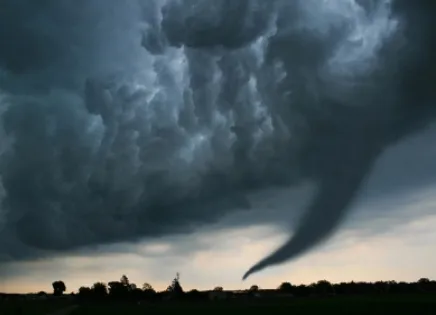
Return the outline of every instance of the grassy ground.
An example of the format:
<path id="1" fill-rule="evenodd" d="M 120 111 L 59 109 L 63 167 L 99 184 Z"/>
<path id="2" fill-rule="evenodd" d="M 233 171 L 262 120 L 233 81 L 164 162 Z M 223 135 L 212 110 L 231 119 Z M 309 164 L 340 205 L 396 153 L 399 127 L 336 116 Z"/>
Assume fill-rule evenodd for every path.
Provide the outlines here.
<path id="1" fill-rule="evenodd" d="M 44 315 L 49 314 L 57 310 L 64 308 L 70 304 L 68 301 L 64 301 L 60 300 L 56 301 L 51 300 L 43 301 L 35 300 L 37 301 L 14 301 L 0 302 L 0 315 Z"/>
<path id="2" fill-rule="evenodd" d="M 226 313 L 224 315 L 241 314 L 241 311 L 273 313 L 286 312 L 290 314 L 318 315 L 321 314 L 369 314 L 373 315 L 384 314 L 406 315 L 414 314 L 425 315 L 427 314 L 436 315 L 436 296 L 413 296 L 409 295 L 405 296 L 397 295 L 399 296 L 381 297 L 337 297 L 325 299 L 312 299 L 310 298 L 276 302 L 261 301 L 231 302 L 221 302 L 193 304 L 183 303 L 170 303 L 166 305 L 146 305 L 118 304 L 94 305 L 82 306 L 76 309 L 71 315 L 114 315 L 169 314 L 177 312 L 184 312 L 201 314 L 212 310 Z"/>

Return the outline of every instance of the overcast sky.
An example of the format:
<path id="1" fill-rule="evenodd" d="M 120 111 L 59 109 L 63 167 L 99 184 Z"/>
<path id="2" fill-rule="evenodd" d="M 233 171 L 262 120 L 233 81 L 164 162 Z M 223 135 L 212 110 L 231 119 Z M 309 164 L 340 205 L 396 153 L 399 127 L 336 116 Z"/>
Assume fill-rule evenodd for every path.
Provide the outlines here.
<path id="1" fill-rule="evenodd" d="M 157 289 L 165 289 L 177 272 L 181 273 L 181 283 L 185 289 L 210 289 L 216 286 L 232 289 L 246 288 L 254 284 L 264 288 L 274 288 L 284 281 L 308 284 L 321 279 L 326 279 L 333 282 L 348 281 L 376 281 L 381 280 L 414 281 L 422 277 L 436 279 L 434 245 L 436 241 L 436 233 L 434 228 L 436 224 L 434 187 L 431 180 L 436 172 L 434 161 L 436 154 L 434 149 L 422 150 L 421 146 L 429 145 L 435 134 L 431 130 L 410 139 L 388 151 L 380 160 L 368 182 L 367 189 L 362 192 L 342 230 L 325 244 L 294 261 L 268 270 L 244 282 L 239 279 L 247 266 L 267 253 L 286 239 L 286 232 L 280 232 L 281 226 L 258 223 L 267 215 L 281 215 L 299 199 L 308 198 L 310 189 L 285 190 L 274 195 L 267 193 L 260 197 L 259 208 L 250 210 L 260 218 L 251 227 L 238 227 L 239 216 L 229 216 L 220 223 L 191 235 L 169 237 L 132 244 L 123 243 L 75 252 L 33 262 L 14 263 L 4 266 L 6 270 L 0 283 L 0 290 L 9 292 L 50 291 L 52 281 L 60 279 L 65 281 L 69 291 L 74 291 L 83 285 L 91 285 L 97 281 L 110 282 L 126 274 L 133 283 L 140 285 L 147 281 Z M 380 198 L 383 189 L 390 192 Z M 304 207 L 304 199 L 299 206 Z"/>
<path id="2" fill-rule="evenodd" d="M 436 182 L 436 128 L 434 40 L 432 36 L 434 5 L 432 1 L 380 0 L 237 0 L 154 0 L 24 1 L 3 0 L 0 12 L 0 187 L 0 292 L 48 290 L 53 280 L 64 279 L 70 291 L 98 280 L 115 280 L 125 273 L 137 284 L 147 281 L 162 290 L 179 271 L 185 288 L 242 287 L 255 283 L 263 287 L 276 287 L 282 280 L 305 284 L 322 278 L 333 281 L 397 279 L 408 280 L 434 276 L 435 257 L 429 254 L 434 240 L 434 190 Z M 247 283 L 241 283 L 241 277 L 250 277 Z"/>
<path id="3" fill-rule="evenodd" d="M 328 244 L 309 254 L 295 261 L 254 276 L 244 283 L 240 279 L 241 275 L 250 263 L 268 252 L 270 248 L 278 245 L 284 238 L 270 227 L 255 226 L 250 228 L 231 229 L 224 232 L 208 233 L 207 237 L 201 236 L 203 249 L 197 249 L 190 247 L 199 240 L 194 236 L 169 241 L 165 240 L 132 246 L 126 245 L 130 253 L 118 254 L 79 254 L 32 263 L 24 263 L 14 266 L 12 278 L 6 277 L 0 285 L 0 290 L 10 292 L 35 292 L 41 290 L 51 291 L 51 282 L 58 279 L 64 280 L 69 291 L 76 291 L 81 285 L 91 285 L 98 280 L 106 282 L 119 279 L 125 273 L 134 284 L 141 285 L 146 281 L 158 289 L 165 289 L 178 271 L 181 275 L 181 282 L 184 289 L 211 289 L 218 285 L 228 289 L 243 289 L 255 284 L 263 288 L 274 288 L 284 281 L 289 281 L 294 284 L 308 284 L 324 278 L 332 282 L 349 281 L 376 281 L 381 280 L 414 281 L 422 277 L 436 278 L 434 267 L 436 260 L 434 249 L 436 216 L 424 215 L 418 219 L 414 218 L 392 226 L 387 219 L 382 221 L 387 225 L 385 231 L 379 230 L 372 234 L 359 235 L 351 230 L 338 233 Z M 416 211 L 418 207 L 426 211 L 435 210 L 436 200 L 428 193 L 427 196 L 419 196 L 420 202 L 405 207 L 409 211 Z M 174 247 L 181 247 L 185 251 L 173 250 Z"/>

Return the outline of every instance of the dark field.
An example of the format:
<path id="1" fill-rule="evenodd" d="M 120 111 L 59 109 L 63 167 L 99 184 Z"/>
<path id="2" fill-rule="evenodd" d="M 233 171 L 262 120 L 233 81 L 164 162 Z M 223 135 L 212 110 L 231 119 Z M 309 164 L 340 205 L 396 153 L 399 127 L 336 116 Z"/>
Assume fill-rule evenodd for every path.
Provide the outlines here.
<path id="1" fill-rule="evenodd" d="M 289 314 L 302 314 L 306 315 L 315 314 L 384 314 L 406 315 L 436 314 L 436 295 L 421 295 L 405 295 L 369 297 L 342 297 L 320 298 L 297 298 L 289 300 L 275 301 L 228 301 L 192 303 L 188 302 L 169 302 L 165 304 L 155 304 L 141 305 L 125 303 L 94 303 L 85 305 L 75 304 L 79 306 L 72 311 L 69 315 L 123 315 L 156 314 L 174 314 L 178 313 L 203 314 L 207 312 L 220 312 L 226 315 L 236 314 L 240 315 L 243 311 L 253 312 L 278 313 L 285 312 Z M 13 302 L 3 302 L 0 306 L 0 315 L 37 315 L 50 314 L 57 310 L 62 310 L 75 302 L 63 301 L 17 301 Z M 62 315 L 68 315 L 61 312 Z"/>
<path id="2" fill-rule="evenodd" d="M 227 315 L 236 314 L 241 314 L 241 312 L 251 312 L 280 313 L 285 312 L 289 314 L 382 314 L 394 314 L 399 315 L 403 314 L 407 315 L 414 314 L 436 314 L 436 295 L 422 295 L 414 296 L 408 295 L 406 296 L 382 297 L 337 297 L 321 299 L 309 298 L 299 298 L 286 301 L 230 301 L 195 303 L 169 303 L 165 305 L 97 305 L 83 306 L 77 309 L 72 315 L 95 315 L 99 314 L 112 315 L 161 314 L 173 314 L 177 313 L 204 314 L 204 312 L 219 312 Z"/>
<path id="3" fill-rule="evenodd" d="M 169 314 L 183 313 L 194 314 L 203 314 L 206 312 L 219 312 L 226 315 L 238 314 L 239 315 L 243 312 L 258 312 L 282 314 L 285 312 L 288 314 L 316 315 L 323 314 L 363 314 L 368 315 L 377 314 L 414 315 L 429 314 L 436 315 L 436 296 L 419 297 L 411 296 L 403 296 L 405 297 L 381 298 L 344 298 L 344 297 L 325 299 L 296 299 L 291 301 L 269 302 L 216 302 L 200 304 L 177 304 L 161 306 L 121 305 L 93 306 L 81 307 L 75 310 L 71 315 L 95 315 L 100 314 L 104 315 Z"/>
<path id="4" fill-rule="evenodd" d="M 62 309 L 70 305 L 71 302 L 63 300 L 32 301 L 22 301 L 19 300 L 15 301 L 0 301 L 0 315 L 44 315 L 49 314 L 57 310 Z"/>
<path id="5" fill-rule="evenodd" d="M 383 314 L 407 315 L 436 314 L 436 297 L 398 297 L 396 298 L 344 298 L 322 299 L 303 299 L 291 301 L 285 301 L 269 303 L 250 302 L 242 303 L 218 302 L 203 304 L 178 304 L 162 306 L 119 305 L 95 306 L 80 307 L 74 311 L 72 315 L 92 315 L 103 314 L 107 315 L 164 314 L 188 313 L 193 314 L 204 314 L 204 312 L 219 312 L 227 315 L 236 314 L 240 315 L 243 312 L 257 312 L 274 313 L 279 314 L 285 312 L 288 314 L 302 314 L 306 315 L 315 314 Z"/>

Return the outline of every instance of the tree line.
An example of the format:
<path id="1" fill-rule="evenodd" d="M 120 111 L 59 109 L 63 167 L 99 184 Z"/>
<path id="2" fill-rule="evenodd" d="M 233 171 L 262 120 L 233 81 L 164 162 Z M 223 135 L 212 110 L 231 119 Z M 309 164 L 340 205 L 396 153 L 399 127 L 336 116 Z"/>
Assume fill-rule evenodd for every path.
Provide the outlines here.
<path id="1" fill-rule="evenodd" d="M 289 282 L 283 282 L 274 290 L 266 290 L 270 292 L 274 291 L 278 294 L 283 293 L 297 297 L 344 295 L 385 294 L 414 293 L 436 293 L 436 281 L 429 280 L 428 278 L 422 278 L 415 282 L 378 281 L 378 282 L 352 282 L 333 284 L 328 281 L 323 280 L 307 285 L 294 285 Z M 166 290 L 158 292 L 148 282 L 139 287 L 133 283 L 131 283 L 126 275 L 122 276 L 119 281 L 111 281 L 107 283 L 97 282 L 90 287 L 84 286 L 80 287 L 76 296 L 83 300 L 132 300 L 136 301 L 151 300 L 159 300 L 165 297 L 193 299 L 207 299 L 210 292 L 225 292 L 223 287 L 218 286 L 211 290 L 205 291 L 192 290 L 185 292 L 181 285 L 178 273 Z M 52 283 L 53 290 L 53 294 L 57 296 L 63 295 L 67 288 L 64 282 L 60 280 Z M 257 285 L 253 285 L 248 290 L 238 291 L 247 295 L 259 293 L 266 291 L 261 289 Z"/>

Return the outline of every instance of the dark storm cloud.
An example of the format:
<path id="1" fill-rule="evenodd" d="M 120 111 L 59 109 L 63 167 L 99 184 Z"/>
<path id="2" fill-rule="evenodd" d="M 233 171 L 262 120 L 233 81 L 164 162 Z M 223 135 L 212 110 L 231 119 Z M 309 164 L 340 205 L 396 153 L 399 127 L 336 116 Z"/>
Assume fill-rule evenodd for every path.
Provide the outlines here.
<path id="1" fill-rule="evenodd" d="M 133 1 L 47 1 L 36 4 L 32 1 L 3 1 L 1 5 L 0 58 L 1 117 L 0 198 L 0 260 L 27 259 L 54 251 L 60 252 L 85 246 L 195 231 L 200 225 L 213 223 L 235 211 L 252 211 L 249 196 L 266 189 L 298 185 L 308 179 L 318 184 L 317 191 L 289 242 L 249 270 L 248 274 L 297 256 L 329 237 L 340 224 L 379 156 L 388 146 L 425 127 L 434 119 L 435 110 L 432 84 L 435 72 L 432 56 L 434 42 L 429 31 L 434 4 L 426 0 L 410 2 L 397 0 L 392 8 L 387 1 L 298 1 Z"/>
<path id="2" fill-rule="evenodd" d="M 163 18 L 162 23 L 162 30 L 170 44 L 178 46 L 184 45 L 195 48 L 209 48 L 219 46 L 227 48 L 239 48 L 255 40 L 265 33 L 272 19 L 276 2 L 272 1 L 248 0 L 235 1 L 229 0 L 208 1 L 188 0 L 164 7 L 162 11 Z"/>

